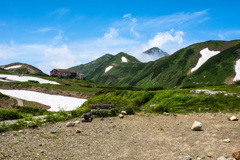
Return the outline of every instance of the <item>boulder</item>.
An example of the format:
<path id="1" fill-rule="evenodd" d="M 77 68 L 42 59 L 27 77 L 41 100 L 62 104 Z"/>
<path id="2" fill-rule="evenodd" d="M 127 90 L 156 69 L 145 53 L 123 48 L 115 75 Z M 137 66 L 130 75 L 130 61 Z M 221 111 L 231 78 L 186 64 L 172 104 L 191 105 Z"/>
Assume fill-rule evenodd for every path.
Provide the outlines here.
<path id="1" fill-rule="evenodd" d="M 232 155 L 235 159 L 240 160 L 240 151 L 239 151 L 232 153 Z"/>
<path id="2" fill-rule="evenodd" d="M 123 114 L 119 114 L 120 119 L 121 118 L 124 118 L 124 115 Z"/>
<path id="3" fill-rule="evenodd" d="M 122 116 L 123 115 L 127 115 L 127 112 L 125 111 L 121 111 Z"/>
<path id="4" fill-rule="evenodd" d="M 180 160 L 191 160 L 193 159 L 189 156 L 182 156 L 181 155 Z"/>
<path id="5" fill-rule="evenodd" d="M 71 122 L 69 122 L 65 125 L 68 127 L 72 127 L 75 126 L 75 123 Z"/>
<path id="6" fill-rule="evenodd" d="M 192 128 L 191 126 L 192 131 L 201 131 L 202 129 L 202 123 L 197 121 L 195 121 L 192 126 Z"/>

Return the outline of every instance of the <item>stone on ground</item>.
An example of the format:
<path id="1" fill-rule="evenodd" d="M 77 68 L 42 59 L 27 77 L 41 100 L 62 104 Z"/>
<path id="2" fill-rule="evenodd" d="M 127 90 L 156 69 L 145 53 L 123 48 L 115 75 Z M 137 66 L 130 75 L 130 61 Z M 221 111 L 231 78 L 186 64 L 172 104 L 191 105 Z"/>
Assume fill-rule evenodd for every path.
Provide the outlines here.
<path id="1" fill-rule="evenodd" d="M 75 123 L 71 122 L 69 122 L 65 125 L 68 127 L 72 127 L 75 126 Z"/>
<path id="2" fill-rule="evenodd" d="M 127 112 L 125 111 L 121 111 L 122 116 L 123 115 L 127 115 Z"/>
<path id="3" fill-rule="evenodd" d="M 239 151 L 232 153 L 232 155 L 235 159 L 240 160 L 240 151 Z"/>
<path id="4" fill-rule="evenodd" d="M 235 116 L 233 116 L 229 118 L 231 122 L 232 121 L 238 121 L 238 118 Z"/>
<path id="5" fill-rule="evenodd" d="M 189 156 L 182 156 L 181 155 L 180 160 L 191 160 L 193 159 Z"/>
<path id="6" fill-rule="evenodd" d="M 226 143 L 230 143 L 230 139 L 228 138 L 229 139 L 224 139 L 223 142 Z"/>
<path id="7" fill-rule="evenodd" d="M 77 120 L 77 121 L 74 122 L 74 124 L 79 124 L 81 122 Z"/>
<path id="8" fill-rule="evenodd" d="M 192 131 L 201 131 L 202 129 L 202 123 L 197 121 L 195 121 L 192 126 L 192 128 L 191 126 Z"/>
<path id="9" fill-rule="evenodd" d="M 218 157 L 217 160 L 227 160 L 225 156 L 220 156 L 222 157 Z"/>
<path id="10" fill-rule="evenodd" d="M 124 118 L 124 115 L 123 114 L 119 114 L 120 119 L 121 118 Z"/>

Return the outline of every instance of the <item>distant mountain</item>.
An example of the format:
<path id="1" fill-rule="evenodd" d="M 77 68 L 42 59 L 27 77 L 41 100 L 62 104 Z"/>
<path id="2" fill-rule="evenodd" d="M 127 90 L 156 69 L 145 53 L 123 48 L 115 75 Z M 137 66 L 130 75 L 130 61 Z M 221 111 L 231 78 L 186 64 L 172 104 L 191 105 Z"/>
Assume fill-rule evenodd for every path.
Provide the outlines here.
<path id="1" fill-rule="evenodd" d="M 9 64 L 0 66 L 1 69 L 6 71 L 20 74 L 31 74 L 46 75 L 45 73 L 44 73 L 39 69 L 31 65 L 22 63 L 13 63 Z"/>
<path id="2" fill-rule="evenodd" d="M 165 57 L 170 55 L 166 52 L 162 50 L 157 47 L 152 47 L 154 48 L 151 48 L 144 52 L 142 53 L 146 54 L 157 57 L 158 58 L 160 58 Z"/>
<path id="3" fill-rule="evenodd" d="M 215 85 L 226 83 L 233 83 L 233 79 L 236 74 L 235 67 L 236 61 L 240 59 L 240 40 L 233 41 L 210 41 L 194 44 L 180 50 L 169 56 L 165 57 L 146 63 L 139 62 L 137 59 L 125 53 L 120 53 L 115 56 L 109 55 L 107 60 L 105 55 L 97 60 L 84 65 L 79 65 L 82 67 L 73 67 L 69 69 L 84 73 L 88 77 L 86 78 L 97 82 L 114 86 L 120 86 L 124 87 L 129 86 L 144 88 L 153 87 L 159 87 L 170 88 L 194 86 Z"/>

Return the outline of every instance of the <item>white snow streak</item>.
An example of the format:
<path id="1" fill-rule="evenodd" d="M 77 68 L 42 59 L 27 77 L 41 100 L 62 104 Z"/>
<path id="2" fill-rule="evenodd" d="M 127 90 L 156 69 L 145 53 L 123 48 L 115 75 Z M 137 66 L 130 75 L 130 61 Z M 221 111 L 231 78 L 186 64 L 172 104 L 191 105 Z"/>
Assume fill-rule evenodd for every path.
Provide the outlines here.
<path id="1" fill-rule="evenodd" d="M 235 70 L 236 74 L 233 80 L 233 81 L 237 81 L 240 80 L 240 59 L 236 61 Z"/>
<path id="2" fill-rule="evenodd" d="M 14 65 L 16 66 L 12 66 L 5 68 L 4 69 L 6 70 L 18 68 L 22 67 L 22 65 Z"/>
<path id="3" fill-rule="evenodd" d="M 15 81 L 26 82 L 30 80 L 38 81 L 39 83 L 44 84 L 44 83 L 53 84 L 59 85 L 59 83 L 52 81 L 40 78 L 28 76 L 22 76 L 14 75 L 0 74 L 0 78 L 4 78 L 3 77 L 7 79 L 5 80 L 0 80 L 3 81 L 8 82 Z"/>
<path id="4" fill-rule="evenodd" d="M 105 69 L 105 73 L 109 71 L 109 70 L 113 68 L 113 66 L 109 66 Z"/>
<path id="5" fill-rule="evenodd" d="M 122 62 L 127 63 L 128 61 L 126 57 L 121 57 Z"/>
<path id="6" fill-rule="evenodd" d="M 3 94 L 17 98 L 18 98 L 29 101 L 37 102 L 51 107 L 49 110 L 50 111 L 58 111 L 63 110 L 67 111 L 74 110 L 78 107 L 79 107 L 86 101 L 88 100 L 84 99 L 83 99 L 71 97 L 57 95 L 53 95 L 37 92 L 33 91 L 19 90 L 4 90 L 0 89 L 0 92 Z"/>
<path id="7" fill-rule="evenodd" d="M 196 66 L 195 67 L 191 69 L 191 73 L 195 71 L 200 67 L 210 58 L 220 53 L 220 51 L 211 51 L 207 48 L 205 48 L 201 50 L 200 53 L 202 56 L 203 57 L 200 57 Z"/>

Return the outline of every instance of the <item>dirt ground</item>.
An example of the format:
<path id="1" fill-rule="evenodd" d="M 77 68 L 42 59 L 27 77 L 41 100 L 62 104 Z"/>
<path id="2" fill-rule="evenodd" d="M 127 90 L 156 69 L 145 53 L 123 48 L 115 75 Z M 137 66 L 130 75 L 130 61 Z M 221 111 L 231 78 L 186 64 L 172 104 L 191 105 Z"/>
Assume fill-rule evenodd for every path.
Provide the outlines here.
<path id="1" fill-rule="evenodd" d="M 193 159 L 216 160 L 219 156 L 231 157 L 232 153 L 236 151 L 240 151 L 240 121 L 229 121 L 226 119 L 234 114 L 213 113 L 189 114 L 180 114 L 167 116 L 161 115 L 139 113 L 136 115 L 128 115 L 121 119 L 117 117 L 103 118 L 94 118 L 91 123 L 83 123 L 77 124 L 73 127 L 66 127 L 66 122 L 43 126 L 38 129 L 24 129 L 22 133 L 15 131 L 8 132 L 0 134 L 0 159 L 55 159 L 59 160 L 62 159 L 91 160 L 115 159 L 162 160 L 178 160 L 181 155 L 189 155 Z M 203 131 L 192 131 L 191 127 L 194 121 L 202 122 L 203 126 Z M 228 138 L 232 141 L 229 144 L 222 141 Z M 57 134 L 51 134 L 51 130 L 56 130 Z M 75 133 L 78 128 L 82 133 Z M 237 115 L 239 119 L 239 113 L 234 115 Z M 70 120 L 75 121 L 79 119 Z"/>

